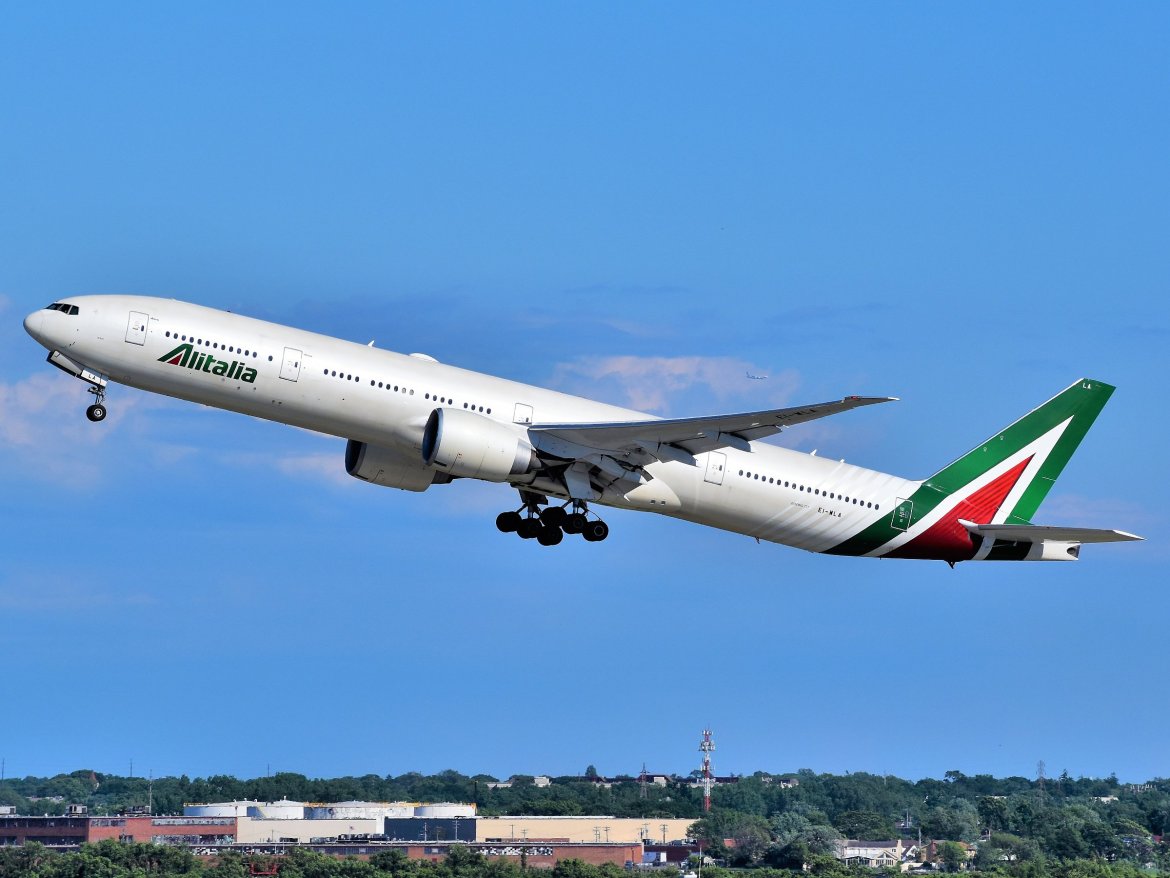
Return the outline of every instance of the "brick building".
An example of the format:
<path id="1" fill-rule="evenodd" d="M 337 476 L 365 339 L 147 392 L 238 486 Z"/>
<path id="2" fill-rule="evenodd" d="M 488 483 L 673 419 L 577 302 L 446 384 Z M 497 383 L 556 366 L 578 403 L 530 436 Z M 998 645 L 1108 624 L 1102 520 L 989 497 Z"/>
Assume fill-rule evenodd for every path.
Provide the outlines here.
<path id="1" fill-rule="evenodd" d="M 237 841 L 237 818 L 200 818 L 145 816 L 47 816 L 41 817 L 0 815 L 0 845 L 20 845 L 30 841 L 52 846 L 72 846 L 109 839 L 129 843 L 133 842 L 198 846 L 227 845 Z"/>

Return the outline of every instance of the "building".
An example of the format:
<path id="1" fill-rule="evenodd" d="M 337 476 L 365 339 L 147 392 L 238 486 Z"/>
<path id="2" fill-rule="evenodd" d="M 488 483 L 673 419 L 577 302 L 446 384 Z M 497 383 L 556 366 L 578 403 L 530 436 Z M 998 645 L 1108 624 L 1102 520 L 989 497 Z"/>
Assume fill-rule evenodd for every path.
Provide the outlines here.
<path id="1" fill-rule="evenodd" d="M 328 819 L 279 819 L 248 817 L 238 817 L 237 841 L 242 844 L 265 844 L 269 843 L 310 844 L 316 839 L 336 840 L 343 837 L 382 835 L 384 820 L 374 818 Z"/>
<path id="2" fill-rule="evenodd" d="M 551 777 L 542 775 L 537 775 L 532 777 L 531 784 L 538 788 L 544 788 L 549 787 L 552 783 Z M 497 782 L 486 782 L 485 785 L 488 789 L 507 789 L 513 787 L 515 783 L 515 776 L 507 781 Z"/>
<path id="3" fill-rule="evenodd" d="M 918 845 L 899 838 L 887 841 L 855 840 L 846 839 L 837 841 L 836 858 L 852 866 L 863 866 L 873 868 L 882 868 L 897 865 L 900 869 L 902 864 L 911 861 L 918 855 Z"/>
<path id="4" fill-rule="evenodd" d="M 463 844 L 485 856 L 519 860 L 533 867 L 550 867 L 567 857 L 593 864 L 642 864 L 649 845 L 656 862 L 682 862 L 691 851 L 684 843 L 693 820 L 617 818 L 608 815 L 479 817 L 474 805 L 455 803 L 434 804 L 347 802 L 327 804 L 288 802 L 267 803 L 242 801 L 187 806 L 183 816 L 123 815 L 74 815 L 33 817 L 0 812 L 0 845 L 21 845 L 31 841 L 54 847 L 75 847 L 104 840 L 186 846 L 207 857 L 234 846 L 280 854 L 297 845 L 340 856 L 368 857 L 380 850 L 399 849 L 412 858 L 439 859 L 446 856 L 452 845 Z"/>
<path id="5" fill-rule="evenodd" d="M 550 869 L 563 859 L 576 859 L 593 865 L 614 864 L 619 866 L 641 863 L 644 851 L 642 843 L 572 843 L 558 842 L 477 842 L 466 846 L 471 850 L 490 858 L 500 858 L 524 863 L 529 867 Z M 405 847 L 408 858 L 442 860 L 453 846 L 449 844 L 409 845 Z"/>
<path id="6" fill-rule="evenodd" d="M 37 842 L 49 846 L 61 846 L 78 845 L 88 840 L 89 818 L 85 817 L 46 816 L 42 817 L 7 815 L 1 815 L 0 820 L 0 845 L 21 845 L 27 842 Z"/>
<path id="7" fill-rule="evenodd" d="M 556 839 L 571 843 L 641 843 L 647 841 L 658 841 L 663 843 L 685 839 L 694 820 L 689 818 L 646 819 L 638 818 L 618 818 L 610 816 L 520 816 L 480 817 L 474 820 L 475 841 L 481 842 L 520 841 L 542 839 Z"/>
<path id="8" fill-rule="evenodd" d="M 38 842 L 47 846 L 67 848 L 112 838 L 117 841 L 198 846 L 227 845 L 237 843 L 237 817 L 202 818 L 147 816 L 89 816 L 41 817 L 2 815 L 0 819 L 0 845 L 19 845 L 29 842 Z"/>

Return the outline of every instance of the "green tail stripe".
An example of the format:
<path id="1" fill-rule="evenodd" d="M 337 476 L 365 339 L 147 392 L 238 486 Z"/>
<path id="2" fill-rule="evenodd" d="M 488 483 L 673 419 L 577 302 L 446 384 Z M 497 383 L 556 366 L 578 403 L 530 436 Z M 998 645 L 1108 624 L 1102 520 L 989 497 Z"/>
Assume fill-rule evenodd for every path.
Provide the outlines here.
<path id="1" fill-rule="evenodd" d="M 889 518 L 882 519 L 827 552 L 834 554 L 857 555 L 869 553 L 897 536 L 950 497 L 1039 437 L 1066 421 L 1071 421 L 1007 517 L 1007 523 L 1028 523 L 1115 389 L 1110 385 L 1090 379 L 1082 379 L 925 480 L 909 499 L 912 503 L 913 518 L 896 529 Z"/>
<path id="2" fill-rule="evenodd" d="M 1116 388 L 1105 383 L 1089 379 L 1084 379 L 1057 397 L 1053 402 L 1067 396 L 1069 400 L 1066 404 L 1071 408 L 1072 421 L 1048 456 L 1016 505 L 1009 513 L 1007 523 L 1020 524 L 1029 523 L 1046 496 Z"/>

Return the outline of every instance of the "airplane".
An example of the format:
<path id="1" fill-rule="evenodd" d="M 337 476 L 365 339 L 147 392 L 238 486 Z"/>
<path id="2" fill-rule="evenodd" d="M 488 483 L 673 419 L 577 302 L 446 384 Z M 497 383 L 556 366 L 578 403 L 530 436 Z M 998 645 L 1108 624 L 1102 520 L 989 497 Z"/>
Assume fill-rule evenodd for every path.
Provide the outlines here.
<path id="1" fill-rule="evenodd" d="M 111 382 L 347 439 L 343 462 L 347 473 L 370 484 L 417 492 L 465 478 L 510 485 L 519 491 L 520 505 L 497 515 L 497 529 L 551 547 L 570 534 L 599 543 L 610 531 L 593 506 L 648 511 L 818 553 L 957 562 L 972 560 L 1076 560 L 1082 544 L 1143 539 L 1123 531 L 1034 525 L 1032 517 L 1115 388 L 1094 379 L 1081 379 L 925 480 L 907 479 L 758 441 L 797 424 L 894 399 L 853 396 L 822 403 L 708 417 L 664 418 L 440 363 L 424 353 L 407 355 L 163 297 L 88 295 L 61 299 L 25 318 L 25 330 L 48 351 L 47 362 L 87 383 L 95 399 L 85 414 L 94 423 L 106 418 L 105 394 Z"/>

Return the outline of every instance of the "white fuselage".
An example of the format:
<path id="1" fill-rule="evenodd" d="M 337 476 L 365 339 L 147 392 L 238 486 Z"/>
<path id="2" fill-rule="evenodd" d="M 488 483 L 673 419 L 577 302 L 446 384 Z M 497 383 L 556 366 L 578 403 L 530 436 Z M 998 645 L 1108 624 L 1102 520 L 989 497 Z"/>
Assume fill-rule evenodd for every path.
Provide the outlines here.
<path id="1" fill-rule="evenodd" d="M 75 315 L 60 311 L 38 311 L 25 322 L 30 334 L 51 351 L 55 350 L 113 381 L 155 393 L 296 426 L 417 456 L 427 419 L 436 408 L 470 410 L 524 432 L 526 424 L 560 424 L 648 420 L 651 415 L 407 355 L 179 301 L 139 296 L 84 296 L 61 300 L 79 306 Z M 824 551 L 890 514 L 900 499 L 911 496 L 921 483 L 753 441 L 744 449 L 729 448 L 699 454 L 691 461 L 654 462 L 645 467 L 651 480 L 622 494 L 605 492 L 595 503 L 659 513 L 813 551 Z M 567 498 L 563 484 L 547 479 L 517 479 L 513 485 Z"/>

